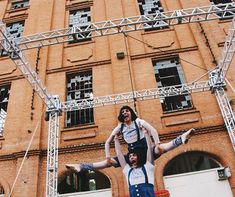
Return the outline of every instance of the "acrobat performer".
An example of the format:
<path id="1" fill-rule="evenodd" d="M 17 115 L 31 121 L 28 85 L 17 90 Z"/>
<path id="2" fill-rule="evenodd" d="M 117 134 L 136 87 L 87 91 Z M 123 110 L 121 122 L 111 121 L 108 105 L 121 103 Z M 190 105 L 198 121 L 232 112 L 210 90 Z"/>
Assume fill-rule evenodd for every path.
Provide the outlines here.
<path id="1" fill-rule="evenodd" d="M 191 129 L 175 139 L 167 143 L 160 144 L 159 137 L 157 131 L 148 123 L 144 120 L 137 117 L 137 116 L 131 107 L 127 106 L 123 106 L 120 110 L 118 118 L 120 122 L 112 132 L 105 144 L 105 149 L 106 159 L 102 161 L 93 163 L 68 164 L 66 164 L 66 168 L 74 170 L 78 172 L 82 170 L 89 170 L 102 169 L 113 166 L 116 167 L 120 167 L 119 161 L 117 157 L 110 158 L 110 144 L 114 139 L 117 134 L 121 134 L 124 140 L 128 145 L 128 152 L 139 146 L 145 154 L 146 158 L 147 149 L 147 145 L 145 137 L 143 131 L 141 127 L 143 127 L 151 133 L 149 134 L 153 137 L 154 143 L 154 153 L 155 153 L 154 157 L 155 159 L 161 155 L 161 154 L 173 149 L 181 145 L 186 143 L 193 133 L 195 129 Z M 128 159 L 126 154 L 125 158 Z"/>
<path id="2" fill-rule="evenodd" d="M 143 158 L 142 150 L 138 148 L 136 148 L 132 150 L 128 153 L 128 163 L 126 160 L 121 150 L 121 147 L 117 135 L 114 139 L 115 143 L 115 151 L 122 169 L 127 181 L 129 190 L 130 197 L 155 197 L 154 190 L 154 166 L 153 153 L 153 149 L 150 137 L 146 129 L 142 128 L 143 132 L 144 133 L 147 145 L 147 157 L 145 161 Z"/>

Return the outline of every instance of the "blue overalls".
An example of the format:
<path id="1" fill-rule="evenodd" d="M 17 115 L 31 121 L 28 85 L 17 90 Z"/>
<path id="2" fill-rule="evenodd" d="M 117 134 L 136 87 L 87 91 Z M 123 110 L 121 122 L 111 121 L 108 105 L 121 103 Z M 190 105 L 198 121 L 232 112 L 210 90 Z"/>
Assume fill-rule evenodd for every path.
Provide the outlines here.
<path id="1" fill-rule="evenodd" d="M 130 169 L 128 173 L 128 179 L 129 189 L 130 197 L 155 197 L 153 184 L 148 183 L 148 178 L 147 173 L 145 167 L 146 166 L 142 166 L 142 170 L 144 174 L 145 178 L 145 183 L 144 183 L 133 185 L 130 184 L 130 177 L 131 173 L 133 170 L 133 168 Z"/>
<path id="2" fill-rule="evenodd" d="M 135 120 L 134 122 L 137 134 L 137 141 L 133 143 L 129 143 L 128 146 L 128 152 L 130 152 L 130 151 L 135 149 L 136 148 L 141 148 L 144 154 L 145 153 L 143 156 L 146 158 L 143 160 L 146 160 L 147 147 L 147 143 L 145 138 L 140 139 L 140 133 L 138 125 L 137 124 Z M 120 167 L 120 163 L 119 162 L 118 157 L 113 157 L 114 161 L 115 159 L 117 163 L 114 167 Z M 129 163 L 129 159 L 128 154 L 125 154 L 124 156 L 127 163 Z M 123 131 L 124 126 L 123 122 L 120 129 L 121 136 L 122 135 L 123 135 L 122 131 Z"/>

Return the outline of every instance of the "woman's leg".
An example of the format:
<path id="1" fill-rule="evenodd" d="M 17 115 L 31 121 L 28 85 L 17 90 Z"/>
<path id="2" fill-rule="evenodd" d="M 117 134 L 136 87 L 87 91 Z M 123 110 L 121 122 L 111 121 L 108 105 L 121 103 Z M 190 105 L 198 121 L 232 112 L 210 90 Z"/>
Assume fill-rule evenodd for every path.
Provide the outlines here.
<path id="1" fill-rule="evenodd" d="M 67 169 L 73 170 L 77 172 L 88 170 L 94 170 L 103 169 L 109 167 L 114 166 L 118 164 L 117 161 L 111 158 L 111 165 L 109 164 L 107 160 L 102 161 L 93 163 L 88 163 L 72 164 L 67 164 L 65 165 Z"/>
<path id="2" fill-rule="evenodd" d="M 159 145 L 155 147 L 155 154 L 158 154 L 156 155 L 162 154 L 171 150 L 183 144 L 186 144 L 190 138 L 194 133 L 195 129 L 191 128 L 193 129 L 191 129 L 179 136 L 173 140 L 167 143 L 159 144 Z"/>

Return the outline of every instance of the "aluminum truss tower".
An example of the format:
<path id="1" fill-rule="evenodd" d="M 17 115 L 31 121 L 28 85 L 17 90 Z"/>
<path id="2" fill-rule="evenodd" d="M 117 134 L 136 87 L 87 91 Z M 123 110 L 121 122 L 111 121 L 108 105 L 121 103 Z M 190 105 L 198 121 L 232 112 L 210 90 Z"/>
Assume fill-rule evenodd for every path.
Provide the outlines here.
<path id="1" fill-rule="evenodd" d="M 49 115 L 48 146 L 47 163 L 46 197 L 57 197 L 57 180 L 58 158 L 58 147 L 59 115 L 63 112 L 107 105 L 111 105 L 120 103 L 131 102 L 134 100 L 142 100 L 159 98 L 196 92 L 211 90 L 215 93 L 217 99 L 221 110 L 234 147 L 234 138 L 235 134 L 234 127 L 235 118 L 227 97 L 224 91 L 224 78 L 232 59 L 234 52 L 234 19 L 232 29 L 233 35 L 228 34 L 220 63 L 215 71 L 211 72 L 209 76 L 210 81 L 199 82 L 192 84 L 183 84 L 179 86 L 174 86 L 117 94 L 100 97 L 96 97 L 86 100 L 76 100 L 62 103 L 57 96 L 51 95 L 41 81 L 38 76 L 24 56 L 22 52 L 24 50 L 67 42 L 74 39 L 82 39 L 128 32 L 158 27 L 212 20 L 229 17 L 235 13 L 235 3 L 223 4 L 178 10 L 150 15 L 137 16 L 101 22 L 91 23 L 85 30 L 79 26 L 46 32 L 23 37 L 15 39 L 8 33 L 4 24 L 0 22 L 0 47 L 7 51 L 10 57 L 36 92 L 47 106 L 47 111 Z"/>

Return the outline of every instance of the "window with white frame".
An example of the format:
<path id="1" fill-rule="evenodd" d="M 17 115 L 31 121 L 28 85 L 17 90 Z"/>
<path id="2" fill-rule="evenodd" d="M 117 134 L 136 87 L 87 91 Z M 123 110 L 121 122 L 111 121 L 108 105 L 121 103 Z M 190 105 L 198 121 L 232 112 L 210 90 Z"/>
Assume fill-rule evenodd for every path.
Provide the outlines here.
<path id="1" fill-rule="evenodd" d="M 14 39 L 17 39 L 21 37 L 23 33 L 24 27 L 24 25 L 25 21 L 17 21 L 19 22 L 15 22 L 9 23 L 6 25 L 8 32 L 12 35 Z M 0 49 L 0 56 L 5 56 L 9 55 L 7 53 L 4 49 Z"/>
<path id="2" fill-rule="evenodd" d="M 97 190 L 110 188 L 111 186 L 109 178 L 100 172 L 96 171 L 88 170 L 90 171 L 84 171 L 77 173 L 71 173 L 69 174 L 61 180 L 60 181 L 58 185 L 58 193 L 61 194 L 74 193 L 78 192 L 91 191 Z"/>
<path id="3" fill-rule="evenodd" d="M 91 100 L 93 99 L 92 90 L 92 71 L 85 71 L 87 72 L 83 72 L 75 73 L 67 75 L 67 101 L 76 100 L 78 101 L 76 102 L 83 102 L 81 101 L 85 99 L 87 100 Z M 73 111 L 67 112 L 66 115 L 66 124 L 65 122 L 66 127 L 80 126 L 81 125 L 90 124 L 94 123 L 93 110 L 93 108 L 87 108 L 89 109 L 84 109 Z"/>
<path id="4" fill-rule="evenodd" d="M 11 9 L 13 10 L 27 7 L 29 4 L 29 0 L 13 0 L 11 3 Z"/>
<path id="5" fill-rule="evenodd" d="M 90 7 L 85 8 L 76 10 L 70 10 L 69 27 L 73 27 L 73 31 L 74 33 L 72 37 L 73 40 L 68 43 L 73 43 L 87 41 L 91 40 L 91 33 L 88 28 L 91 23 L 91 12 Z"/>
<path id="6" fill-rule="evenodd" d="M 172 59 L 156 61 L 153 61 L 155 76 L 158 88 L 183 84 L 185 83 L 184 75 L 178 59 L 179 58 L 174 58 Z M 191 96 L 188 94 L 183 94 L 185 95 L 180 95 L 161 98 L 161 102 L 162 106 L 164 112 L 170 112 L 182 110 L 192 108 L 192 103 Z"/>
<path id="7" fill-rule="evenodd" d="M 3 134 L 3 131 L 6 117 L 7 113 L 7 109 L 9 97 L 10 91 L 10 85 L 6 85 L 4 86 L 0 86 L 0 136 L 4 135 Z"/>
<path id="8" fill-rule="evenodd" d="M 156 15 L 156 14 L 164 12 L 164 10 L 161 4 L 160 0 L 137 0 L 138 2 L 139 8 L 141 15 Z M 147 24 L 153 28 L 147 29 L 146 30 L 146 31 L 158 29 L 163 29 L 168 28 L 168 25 L 163 21 L 159 21 L 154 23 L 149 23 Z"/>
<path id="9" fill-rule="evenodd" d="M 211 3 L 216 5 L 219 4 L 232 3 L 232 0 L 210 0 L 210 2 L 213 2 Z M 234 11 L 228 11 L 230 12 L 226 12 L 224 16 L 225 18 L 223 19 L 233 18 L 233 17 L 235 13 Z M 218 15 L 222 16 L 223 15 L 219 13 Z M 234 8 L 234 6 L 229 7 L 232 8 Z M 224 18 L 220 19 L 220 20 L 224 20 L 222 19 Z"/>
<path id="10" fill-rule="evenodd" d="M 193 172 L 198 171 L 211 169 L 220 167 L 220 164 L 213 158 L 205 153 L 196 151 L 194 152 L 189 152 L 179 155 L 171 160 L 166 166 L 164 170 L 164 176 L 179 174 L 184 173 Z"/>

